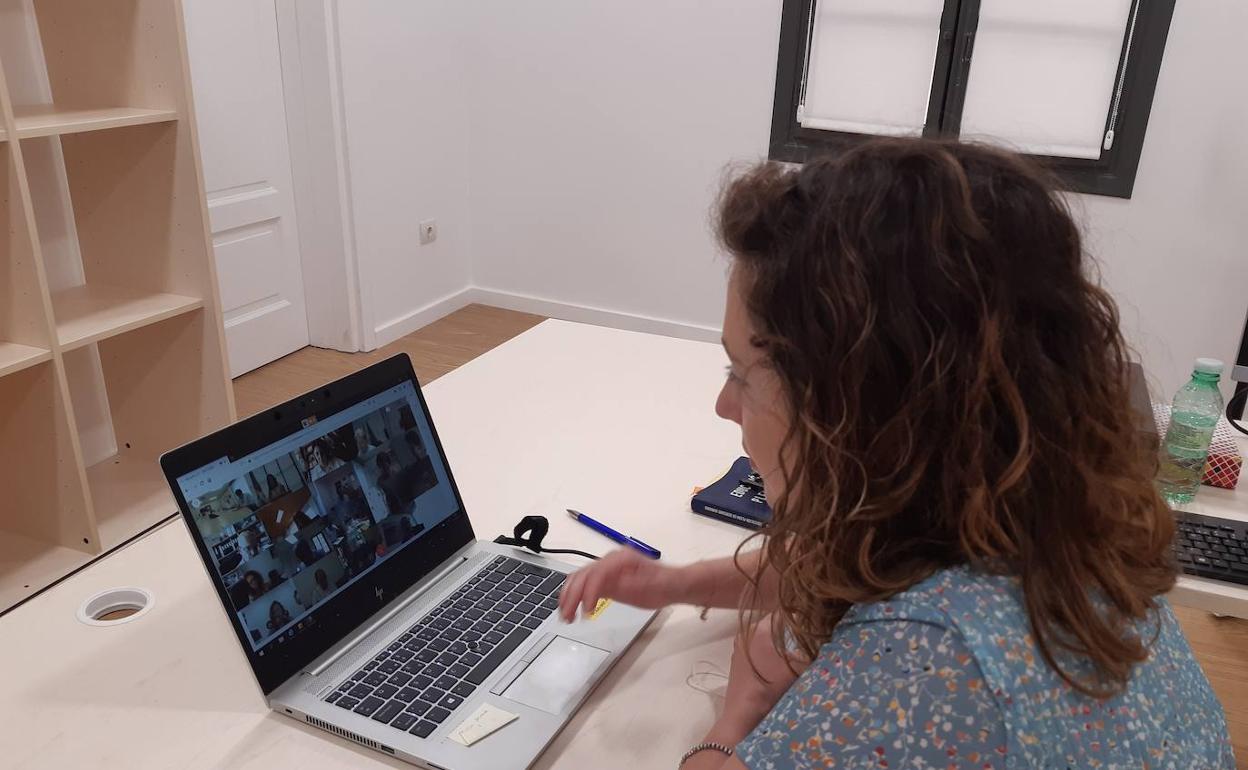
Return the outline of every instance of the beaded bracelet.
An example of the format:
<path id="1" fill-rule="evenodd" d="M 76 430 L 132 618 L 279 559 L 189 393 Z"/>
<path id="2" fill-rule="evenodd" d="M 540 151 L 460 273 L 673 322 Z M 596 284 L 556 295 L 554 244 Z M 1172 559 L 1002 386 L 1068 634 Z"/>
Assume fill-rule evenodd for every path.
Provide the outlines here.
<path id="1" fill-rule="evenodd" d="M 683 766 L 693 755 L 705 750 L 715 750 L 729 757 L 733 756 L 734 752 L 732 748 L 723 744 L 715 742 L 704 742 L 696 745 L 689 749 L 681 759 L 678 768 Z"/>

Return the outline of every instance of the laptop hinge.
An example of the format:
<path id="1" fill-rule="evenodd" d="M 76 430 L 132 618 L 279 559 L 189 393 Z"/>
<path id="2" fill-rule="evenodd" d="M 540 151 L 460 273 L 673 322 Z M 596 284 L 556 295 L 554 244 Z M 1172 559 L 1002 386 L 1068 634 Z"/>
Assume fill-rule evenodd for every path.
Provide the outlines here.
<path id="1" fill-rule="evenodd" d="M 441 580 L 468 561 L 468 556 L 460 556 L 447 566 L 430 577 L 423 586 L 398 602 L 372 622 L 360 628 L 356 633 L 344 640 L 337 651 L 314 667 L 304 672 L 314 677 L 319 676 L 350 651 L 363 639 L 389 621 L 411 604 L 441 582 Z"/>

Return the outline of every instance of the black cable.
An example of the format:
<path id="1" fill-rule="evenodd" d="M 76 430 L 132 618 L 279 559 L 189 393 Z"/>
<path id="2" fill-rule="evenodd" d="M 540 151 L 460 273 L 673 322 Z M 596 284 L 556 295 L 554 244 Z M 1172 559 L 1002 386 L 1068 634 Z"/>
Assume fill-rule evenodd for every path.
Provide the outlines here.
<path id="1" fill-rule="evenodd" d="M 589 553 L 573 549 L 548 549 L 543 547 L 542 542 L 549 529 L 549 521 L 543 516 L 526 516 L 515 526 L 512 537 L 500 536 L 495 539 L 495 543 L 523 548 L 538 554 L 548 553 L 577 555 L 593 560 L 599 557 Z"/>
<path id="2" fill-rule="evenodd" d="M 550 554 L 568 554 L 580 556 L 592 560 L 597 560 L 599 557 L 586 552 L 573 549 L 553 549 L 543 548 L 541 553 Z"/>

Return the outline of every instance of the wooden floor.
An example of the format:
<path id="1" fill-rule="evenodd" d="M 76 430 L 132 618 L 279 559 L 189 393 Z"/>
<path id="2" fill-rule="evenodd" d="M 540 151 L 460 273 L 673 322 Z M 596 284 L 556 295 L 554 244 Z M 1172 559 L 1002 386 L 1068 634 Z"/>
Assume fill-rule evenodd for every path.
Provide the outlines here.
<path id="1" fill-rule="evenodd" d="M 1174 607 L 1180 624 L 1225 710 L 1237 761 L 1238 768 L 1248 768 L 1248 621 L 1235 618 L 1218 618 L 1208 613 L 1184 607 Z"/>
<path id="2" fill-rule="evenodd" d="M 419 382 L 425 384 L 469 361 L 543 321 L 544 317 L 473 304 L 464 308 L 384 347 L 370 353 L 347 353 L 311 347 L 305 348 L 235 379 L 234 388 L 239 418 L 245 417 L 299 395 L 318 386 L 351 373 L 400 352 L 406 352 L 411 357 Z"/>
<path id="3" fill-rule="evenodd" d="M 401 351 L 409 353 L 421 383 L 433 380 L 543 321 L 542 317 L 473 304 L 386 347 L 370 353 L 349 354 L 313 348 L 303 349 L 234 380 L 240 418 L 278 403 Z M 1217 618 L 1204 612 L 1176 606 L 1175 613 L 1225 709 L 1239 766 L 1248 769 L 1248 621 L 1229 618 Z"/>

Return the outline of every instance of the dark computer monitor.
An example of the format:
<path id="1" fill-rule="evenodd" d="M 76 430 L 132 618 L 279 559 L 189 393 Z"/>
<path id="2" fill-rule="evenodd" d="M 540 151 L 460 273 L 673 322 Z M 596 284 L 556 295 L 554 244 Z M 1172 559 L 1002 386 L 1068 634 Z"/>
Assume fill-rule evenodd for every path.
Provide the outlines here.
<path id="1" fill-rule="evenodd" d="M 1243 419 L 1245 408 L 1245 402 L 1248 398 L 1243 392 L 1248 390 L 1248 318 L 1246 318 L 1243 335 L 1242 335 L 1235 363 L 1231 371 L 1231 379 L 1234 383 L 1234 397 L 1231 403 L 1231 408 L 1227 410 L 1230 417 L 1237 420 Z"/>

